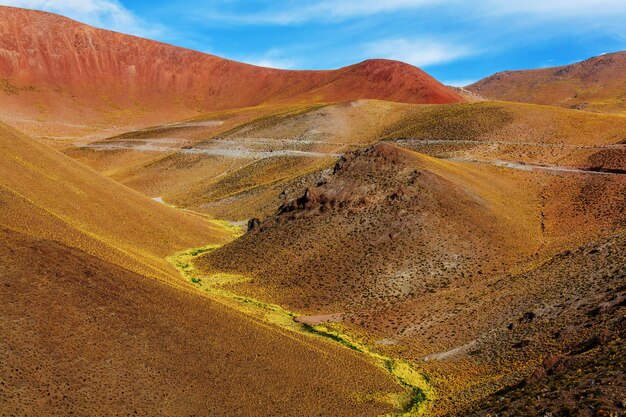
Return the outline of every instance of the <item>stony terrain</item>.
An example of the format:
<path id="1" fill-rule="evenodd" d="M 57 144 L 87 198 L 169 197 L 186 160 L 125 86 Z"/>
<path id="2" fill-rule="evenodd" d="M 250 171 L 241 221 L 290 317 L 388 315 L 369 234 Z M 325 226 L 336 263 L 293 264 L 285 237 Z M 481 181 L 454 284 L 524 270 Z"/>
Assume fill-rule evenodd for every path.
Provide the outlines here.
<path id="1" fill-rule="evenodd" d="M 561 254 L 540 267 L 514 279 L 524 285 L 533 284 L 529 297 L 535 297 L 533 315 L 524 315 L 519 324 L 514 322 L 507 326 L 519 341 L 514 345 L 527 356 L 534 355 L 533 361 L 536 365 L 526 373 L 526 378 L 517 383 L 506 386 L 477 407 L 473 415 L 523 416 L 528 415 L 583 416 L 622 415 L 626 412 L 624 374 L 624 338 L 626 331 L 624 312 L 626 305 L 626 233 L 621 233 Z"/>
<path id="2" fill-rule="evenodd" d="M 554 324 L 553 333 L 573 323 L 584 325 L 575 309 L 581 298 L 592 304 L 606 301 L 593 295 L 599 291 L 619 297 L 621 258 L 612 256 L 620 249 L 611 250 L 605 267 L 608 281 L 598 280 L 602 269 L 591 275 L 584 273 L 595 264 L 582 248 L 570 262 L 568 252 L 593 236 L 608 236 L 625 228 L 626 182 L 620 175 L 600 176 L 589 174 L 557 175 L 454 162 L 446 162 L 385 143 L 341 157 L 334 170 L 295 199 L 284 202 L 275 213 L 240 239 L 201 259 L 200 264 L 205 271 L 235 273 L 249 277 L 249 281 L 229 286 L 233 291 L 286 306 L 307 316 L 325 315 L 383 349 L 420 365 L 430 375 L 439 395 L 434 414 L 457 413 L 467 406 L 479 403 L 485 395 L 514 384 L 532 372 L 541 356 L 567 349 L 567 345 L 548 341 L 548 327 L 520 326 L 515 323 L 529 323 L 545 310 L 566 309 Z M 569 273 L 580 273 L 580 282 L 571 281 Z M 552 303 L 565 302 L 556 309 Z"/>
<path id="3" fill-rule="evenodd" d="M 623 117 L 534 105 L 488 102 L 439 106 L 402 104 L 368 100 L 328 105 L 271 106 L 209 114 L 193 121 L 152 127 L 85 144 L 77 143 L 69 147 L 61 141 L 46 141 L 76 159 L 118 181 L 152 197 L 160 197 L 166 202 L 229 220 L 244 221 L 252 217 L 264 217 L 273 213 L 278 205 L 319 181 L 323 172 L 332 168 L 338 155 L 366 146 L 382 138 L 400 145 L 438 158 L 486 164 L 517 166 L 521 169 L 575 169 L 617 172 L 626 164 L 626 145 L 622 143 L 626 123 Z"/>
<path id="4" fill-rule="evenodd" d="M 384 128 L 383 137 L 414 150 L 441 158 L 453 158 L 480 161 L 505 161 L 559 166 L 598 170 L 620 170 L 626 166 L 626 146 L 625 142 L 626 120 L 623 116 L 597 114 L 544 106 L 497 102 L 483 102 L 470 104 L 457 104 L 446 106 L 408 106 L 398 121 Z"/>
<path id="5" fill-rule="evenodd" d="M 360 100 L 341 104 L 276 107 L 209 116 L 214 119 L 220 116 L 223 123 L 218 126 L 181 128 L 173 126 L 135 132 L 83 146 L 77 146 L 65 149 L 65 153 L 109 175 L 114 179 L 150 196 L 159 196 L 171 203 L 222 218 L 241 220 L 272 213 L 280 202 L 279 194 L 291 184 L 307 183 L 321 171 L 332 167 L 339 154 L 364 145 L 379 137 L 382 127 L 397 118 L 397 110 L 404 107 L 400 104 L 368 100 Z M 153 146 L 149 152 L 144 146 Z"/>
<path id="6" fill-rule="evenodd" d="M 263 326 L 190 290 L 184 291 L 134 273 L 57 241 L 33 237 L 0 227 L 0 330 L 3 336 L 0 345 L 0 415 L 56 416 L 77 415 L 205 415 L 307 415 L 376 416 L 393 410 L 390 405 L 361 399 L 401 389 L 381 371 L 346 349 Z"/>

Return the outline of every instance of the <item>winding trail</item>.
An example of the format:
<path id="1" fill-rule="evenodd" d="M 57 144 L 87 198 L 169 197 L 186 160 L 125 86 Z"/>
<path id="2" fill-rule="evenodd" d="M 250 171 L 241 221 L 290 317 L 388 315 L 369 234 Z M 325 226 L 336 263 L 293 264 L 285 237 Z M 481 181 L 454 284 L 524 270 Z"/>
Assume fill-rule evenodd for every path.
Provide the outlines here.
<path id="1" fill-rule="evenodd" d="M 452 139 L 422 139 L 401 138 L 397 139 L 391 139 L 389 140 L 401 144 L 409 144 L 413 146 L 428 145 L 451 144 L 485 145 L 500 145 L 525 146 L 551 148 L 564 148 L 587 149 L 626 149 L 626 144 L 617 143 L 615 144 L 580 144 L 562 143 L 540 142 L 509 141 L 501 140 L 490 140 L 492 141 L 482 140 Z"/>
<path id="2" fill-rule="evenodd" d="M 220 303 L 268 324 L 312 337 L 322 338 L 332 343 L 336 343 L 365 355 L 368 360 L 394 377 L 399 384 L 407 389 L 409 395 L 388 394 L 385 401 L 393 404 L 398 411 L 389 415 L 406 417 L 422 415 L 429 410 L 435 397 L 435 393 L 426 375 L 404 360 L 390 357 L 380 353 L 356 338 L 345 333 L 337 326 L 327 325 L 313 325 L 293 320 L 303 315 L 288 310 L 278 305 L 266 303 L 255 299 L 237 294 L 224 288 L 226 284 L 245 282 L 249 279 L 244 276 L 224 273 L 204 274 L 194 268 L 193 261 L 198 256 L 220 249 L 221 245 L 209 245 L 178 253 L 167 258 L 179 271 L 183 277 L 212 299 Z M 241 236 L 241 229 L 233 226 L 228 226 L 232 232 L 234 238 Z M 225 225 L 224 221 L 219 223 Z"/>
<path id="3" fill-rule="evenodd" d="M 402 138 L 392 138 L 386 140 L 419 152 L 416 148 L 427 147 L 434 145 L 462 145 L 485 146 L 516 146 L 578 150 L 583 149 L 606 150 L 618 150 L 626 152 L 626 144 L 622 143 L 602 144 L 582 144 L 514 141 L 496 140 L 489 141 L 456 139 L 424 139 Z M 585 168 L 528 162 L 504 160 L 491 158 L 480 159 L 476 158 L 459 156 L 460 157 L 443 157 L 439 159 L 456 162 L 493 165 L 506 168 L 530 172 L 539 171 L 554 174 L 579 174 L 613 176 L 620 178 L 626 178 L 626 169 L 620 168 Z"/>
<path id="4" fill-rule="evenodd" d="M 613 176 L 626 177 L 626 172 L 618 172 L 594 170 L 563 166 L 534 164 L 535 163 L 517 162 L 494 159 L 483 159 L 461 158 L 445 158 L 445 160 L 456 162 L 462 162 L 480 164 L 487 164 L 524 171 L 541 171 L 556 174 L 583 174 L 596 175 Z"/>
<path id="5" fill-rule="evenodd" d="M 134 144 L 122 143 L 108 143 L 86 144 L 78 146 L 81 149 L 91 149 L 97 151 L 103 151 L 126 150 L 142 152 L 175 153 L 197 155 L 201 155 L 218 156 L 232 158 L 255 159 L 262 159 L 274 157 L 310 157 L 333 158 L 341 156 L 339 153 L 295 150 L 291 149 L 275 150 L 270 150 L 266 151 L 243 148 L 184 148 L 154 144 L 144 140 L 145 143 Z"/>

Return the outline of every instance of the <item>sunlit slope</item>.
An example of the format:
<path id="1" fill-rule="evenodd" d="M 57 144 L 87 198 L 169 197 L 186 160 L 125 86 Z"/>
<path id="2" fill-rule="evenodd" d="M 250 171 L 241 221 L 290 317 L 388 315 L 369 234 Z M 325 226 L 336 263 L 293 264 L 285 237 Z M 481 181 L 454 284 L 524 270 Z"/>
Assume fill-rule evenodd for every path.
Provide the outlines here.
<path id="1" fill-rule="evenodd" d="M 272 296 L 297 308 L 324 309 L 352 309 L 371 308 L 378 303 L 405 300 L 458 280 L 479 277 L 494 268 L 513 265 L 520 257 L 531 256 L 543 243 L 540 227 L 540 213 L 534 209 L 539 203 L 537 196 L 525 194 L 526 180 L 523 175 L 506 171 L 496 177 L 489 167 L 469 166 L 439 160 L 388 144 L 379 144 L 342 157 L 332 172 L 327 174 L 316 184 L 303 191 L 297 199 L 284 202 L 278 212 L 264 221 L 262 226 L 205 258 L 205 267 L 235 271 L 254 276 L 254 286 L 268 285 Z"/>
<path id="2" fill-rule="evenodd" d="M 152 415 L 190 415 L 208 412 L 219 415 L 381 415 L 397 406 L 385 400 L 387 394 L 404 391 L 381 370 L 344 347 L 275 329 L 237 313 L 185 283 L 164 258 L 179 250 L 229 240 L 230 233 L 201 216 L 169 208 L 104 177 L 61 154 L 3 125 L 0 139 L 0 332 L 3 336 L 0 345 L 2 388 L 0 392 L 0 413 L 36 416 L 114 414 L 130 412 Z"/>
<path id="3" fill-rule="evenodd" d="M 560 251 L 615 232 L 626 225 L 624 216 L 626 181 L 621 175 L 595 175 L 591 173 L 556 174 L 437 159 L 386 143 L 379 143 L 370 148 L 353 152 L 341 158 L 332 171 L 322 175 L 317 183 L 302 190 L 298 197 L 284 201 L 275 214 L 266 218 L 258 228 L 203 259 L 205 268 L 230 271 L 253 277 L 253 282 L 242 287 L 256 287 L 273 298 L 305 310 L 370 308 L 377 303 L 403 302 L 451 285 L 479 280 L 488 275 L 524 269 Z"/>
<path id="4" fill-rule="evenodd" d="M 600 112 L 617 113 L 624 113 L 626 109 L 626 52 L 616 52 L 595 57 L 574 64 L 558 67 L 516 71 L 507 71 L 495 74 L 466 87 L 469 90 L 490 99 L 524 102 L 559 106 Z"/>
<path id="5" fill-rule="evenodd" d="M 624 356 L 626 329 L 623 310 L 626 306 L 626 229 L 615 234 L 560 254 L 544 264 L 517 276 L 510 276 L 493 285 L 481 302 L 472 306 L 477 320 L 491 320 L 493 330 L 489 336 L 475 344 L 472 349 L 487 351 L 485 356 L 498 357 L 498 363 L 514 363 L 513 368 L 498 370 L 504 378 L 496 378 L 500 390 L 482 401 L 473 415 L 542 415 L 551 411 L 560 414 L 567 414 L 574 410 L 581 415 L 619 415 L 623 408 L 621 400 L 625 391 L 624 364 L 620 359 Z M 521 377 L 513 378 L 506 374 L 526 367 Z"/>
<path id="6" fill-rule="evenodd" d="M 202 244 L 225 241 L 228 234 L 224 229 L 199 216 L 174 210 L 106 178 L 66 156 L 4 125 L 0 125 L 0 183 L 2 195 L 2 225 L 19 232 L 60 241 L 138 272 L 162 275 L 173 271 L 163 258 L 173 252 Z"/>
<path id="7" fill-rule="evenodd" d="M 296 197 L 300 190 L 319 182 L 325 170 L 331 169 L 338 155 L 365 146 L 382 138 L 429 155 L 444 158 L 496 164 L 506 162 L 597 170 L 623 170 L 626 165 L 626 146 L 623 135 L 626 128 L 626 118 L 539 105 L 497 102 L 439 105 L 414 105 L 371 100 L 359 100 L 346 103 L 325 105 L 269 106 L 215 113 L 183 123 L 159 126 L 64 149 L 65 153 L 150 197 L 161 197 L 169 203 L 233 220 L 242 220 L 270 215 L 283 201 Z"/>

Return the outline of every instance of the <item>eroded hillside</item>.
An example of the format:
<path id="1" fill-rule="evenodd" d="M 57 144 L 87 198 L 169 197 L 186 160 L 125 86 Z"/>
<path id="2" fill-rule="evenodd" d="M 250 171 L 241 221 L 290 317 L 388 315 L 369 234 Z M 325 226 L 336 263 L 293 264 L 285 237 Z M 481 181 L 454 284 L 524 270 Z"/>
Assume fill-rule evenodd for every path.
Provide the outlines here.
<path id="1" fill-rule="evenodd" d="M 288 71 L 257 67 L 165 44 L 90 27 L 53 14 L 0 6 L 0 119 L 27 131 L 32 138 L 0 122 L 0 415 L 254 415 L 613 416 L 625 413 L 623 348 L 626 287 L 626 119 L 623 114 L 625 53 L 609 54 L 565 67 L 499 73 L 464 89 L 447 88 L 411 64 L 377 59 L 330 71 Z"/>

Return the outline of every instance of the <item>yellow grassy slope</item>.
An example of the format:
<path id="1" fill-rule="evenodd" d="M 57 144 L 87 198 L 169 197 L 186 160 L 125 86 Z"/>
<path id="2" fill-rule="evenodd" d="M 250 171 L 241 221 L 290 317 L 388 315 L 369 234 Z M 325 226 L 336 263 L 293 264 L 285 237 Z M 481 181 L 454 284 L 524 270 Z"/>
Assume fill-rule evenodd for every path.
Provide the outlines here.
<path id="1" fill-rule="evenodd" d="M 55 150 L 37 142 L 4 124 L 0 124 L 0 225 L 33 236 L 56 240 L 139 273 L 161 277 L 175 273 L 164 257 L 182 249 L 212 242 L 217 243 L 225 241 L 228 236 L 227 231 L 204 218 L 194 214 L 181 212 L 154 201 L 97 173 Z"/>

